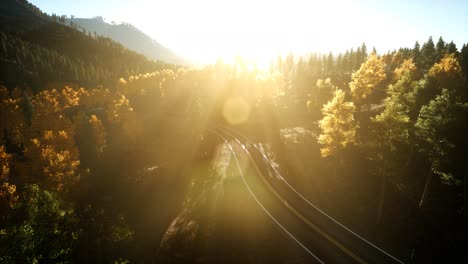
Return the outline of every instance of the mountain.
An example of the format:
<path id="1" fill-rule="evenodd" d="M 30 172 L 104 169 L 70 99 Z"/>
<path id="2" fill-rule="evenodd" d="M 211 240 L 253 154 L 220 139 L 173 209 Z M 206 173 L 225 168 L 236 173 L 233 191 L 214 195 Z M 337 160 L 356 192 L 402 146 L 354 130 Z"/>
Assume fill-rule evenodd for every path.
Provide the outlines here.
<path id="1" fill-rule="evenodd" d="M 23 32 L 35 28 L 42 26 L 48 22 L 48 16 L 39 9 L 25 0 L 0 0 L 0 30 L 4 31 L 17 32 Z"/>
<path id="2" fill-rule="evenodd" d="M 110 24 L 104 21 L 103 17 L 95 17 L 90 19 L 84 18 L 73 18 L 67 19 L 67 24 L 69 24 L 80 28 L 94 35 L 94 33 L 101 36 L 108 37 L 121 44 L 127 48 L 143 54 L 152 59 L 177 64 L 184 64 L 188 62 L 153 39 L 140 30 L 128 23 L 114 24 Z"/>
<path id="3" fill-rule="evenodd" d="M 106 85 L 122 77 L 163 69 L 172 66 L 160 61 L 156 62 L 139 53 L 130 50 L 109 38 L 84 33 L 73 27 L 67 26 L 65 18 L 54 15 L 49 16 L 36 7 L 25 0 L 0 0 L 0 74 L 2 83 L 11 88 L 18 86 L 29 87 L 33 89 L 42 89 L 46 84 L 53 83 L 67 84 L 72 83 L 87 86 L 102 84 Z"/>

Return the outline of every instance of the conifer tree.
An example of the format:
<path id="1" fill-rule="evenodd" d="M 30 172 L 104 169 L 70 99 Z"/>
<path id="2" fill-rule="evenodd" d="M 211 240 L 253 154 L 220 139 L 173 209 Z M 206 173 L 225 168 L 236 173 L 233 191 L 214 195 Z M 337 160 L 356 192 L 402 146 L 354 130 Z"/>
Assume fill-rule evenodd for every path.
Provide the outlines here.
<path id="1" fill-rule="evenodd" d="M 416 41 L 414 46 L 412 50 L 411 51 L 411 55 L 417 68 L 420 69 L 421 69 L 422 63 L 420 47 L 420 45 L 418 41 Z"/>
<path id="2" fill-rule="evenodd" d="M 435 62 L 439 62 L 442 57 L 447 53 L 446 44 L 442 38 L 443 37 L 439 37 L 438 41 L 436 45 L 436 49 Z"/>
<path id="3" fill-rule="evenodd" d="M 436 50 L 432 37 L 429 37 L 428 41 L 424 43 L 422 47 L 421 48 L 421 66 L 424 73 L 427 69 L 429 69 L 435 62 L 436 64 Z"/>

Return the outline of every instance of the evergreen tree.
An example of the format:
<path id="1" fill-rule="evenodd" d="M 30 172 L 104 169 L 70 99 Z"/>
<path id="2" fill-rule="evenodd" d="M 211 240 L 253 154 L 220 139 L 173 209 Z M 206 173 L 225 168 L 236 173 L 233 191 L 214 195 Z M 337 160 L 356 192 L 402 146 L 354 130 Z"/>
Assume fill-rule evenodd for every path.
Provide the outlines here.
<path id="1" fill-rule="evenodd" d="M 367 52 L 367 48 L 364 42 L 361 46 L 361 55 L 362 53 L 361 63 L 365 61 L 366 60 L 368 55 Z"/>
<path id="2" fill-rule="evenodd" d="M 452 53 L 456 55 L 457 57 L 458 55 L 458 51 L 456 46 L 452 40 L 451 42 L 447 44 L 446 49 L 446 53 L 448 54 L 452 54 Z"/>
<path id="3" fill-rule="evenodd" d="M 421 56 L 420 45 L 418 41 L 417 40 L 411 52 L 411 55 L 417 68 L 420 69 L 422 68 L 422 60 Z"/>
<path id="4" fill-rule="evenodd" d="M 438 62 L 442 59 L 443 56 L 447 53 L 446 44 L 442 38 L 443 37 L 439 37 L 438 41 L 436 45 L 436 52 L 435 61 Z"/>
<path id="5" fill-rule="evenodd" d="M 460 64 L 462 68 L 462 71 L 465 77 L 468 78 L 468 45 L 464 43 L 460 51 Z"/>
<path id="6" fill-rule="evenodd" d="M 421 49 L 421 64 L 422 69 L 424 72 L 430 68 L 436 61 L 436 55 L 437 57 L 435 46 L 432 37 L 429 37 L 428 41 L 424 43 Z"/>

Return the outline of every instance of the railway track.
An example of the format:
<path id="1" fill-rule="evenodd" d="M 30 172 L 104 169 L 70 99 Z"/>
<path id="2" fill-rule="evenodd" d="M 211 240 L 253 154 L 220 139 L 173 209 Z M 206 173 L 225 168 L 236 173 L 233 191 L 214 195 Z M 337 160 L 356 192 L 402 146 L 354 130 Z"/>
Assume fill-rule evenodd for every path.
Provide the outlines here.
<path id="1" fill-rule="evenodd" d="M 231 129 L 220 127 L 214 127 L 211 131 L 222 139 L 232 153 L 245 186 L 252 197 L 258 205 L 275 224 L 295 243 L 300 247 L 317 263 L 404 263 L 348 228 L 324 212 L 303 196 L 292 186 L 286 180 L 276 168 L 263 149 L 247 137 Z M 248 177 L 243 171 L 239 163 L 239 155 L 246 157 L 258 177 Z M 275 178 L 264 176 L 267 171 L 273 171 Z"/>

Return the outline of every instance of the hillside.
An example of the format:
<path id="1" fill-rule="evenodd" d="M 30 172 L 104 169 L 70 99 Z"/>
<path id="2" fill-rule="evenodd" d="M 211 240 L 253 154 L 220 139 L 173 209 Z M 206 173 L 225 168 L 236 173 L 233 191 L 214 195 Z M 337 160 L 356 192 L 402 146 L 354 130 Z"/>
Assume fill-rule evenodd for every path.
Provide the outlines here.
<path id="1" fill-rule="evenodd" d="M 68 26 L 63 25 L 63 20 L 56 16 L 49 16 L 43 13 L 36 7 L 26 1 L 5 0 L 0 3 L 0 63 L 0 73 L 3 77 L 1 81 L 9 87 L 19 86 L 28 86 L 34 89 L 40 89 L 49 83 L 75 83 L 79 85 L 89 85 L 108 84 L 122 77 L 140 73 L 153 71 L 169 67 L 165 63 L 152 61 L 142 55 L 127 49 L 120 44 L 108 38 L 98 36 L 94 37 Z"/>
<path id="2" fill-rule="evenodd" d="M 40 11 L 41 10 L 33 5 L 26 1 L 16 0 L 2 0 L 0 3 L 0 30 L 4 31 L 15 32 L 23 32 L 38 27 L 42 26 L 49 22 L 48 16 Z"/>
<path id="3" fill-rule="evenodd" d="M 92 19 L 82 18 L 75 18 L 67 19 L 67 24 L 72 23 L 79 26 L 88 32 L 110 38 L 126 47 L 127 48 L 145 55 L 149 58 L 156 60 L 160 60 L 171 63 L 180 64 L 188 63 L 182 58 L 169 49 L 163 46 L 135 27 L 127 23 L 113 24 L 106 23 L 102 18 L 97 17 Z"/>

